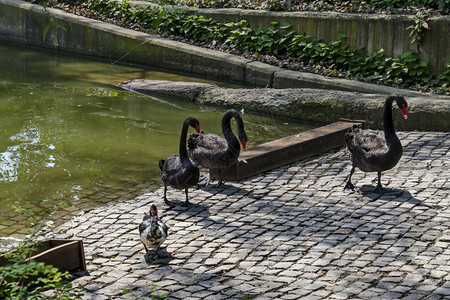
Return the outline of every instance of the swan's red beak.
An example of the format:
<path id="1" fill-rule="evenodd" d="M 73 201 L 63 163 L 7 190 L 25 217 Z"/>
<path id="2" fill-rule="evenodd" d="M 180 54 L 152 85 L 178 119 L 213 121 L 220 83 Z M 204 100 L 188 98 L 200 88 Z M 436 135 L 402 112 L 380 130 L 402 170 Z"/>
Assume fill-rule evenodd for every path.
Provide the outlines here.
<path id="1" fill-rule="evenodd" d="M 404 104 L 403 107 L 401 111 L 404 118 L 405 119 L 407 119 L 407 109 Z"/>
<path id="2" fill-rule="evenodd" d="M 200 133 L 200 127 L 198 123 L 195 128 L 196 131 L 199 135 Z"/>
<path id="3" fill-rule="evenodd" d="M 242 143 L 243 151 L 246 151 L 246 140 L 242 140 Z"/>

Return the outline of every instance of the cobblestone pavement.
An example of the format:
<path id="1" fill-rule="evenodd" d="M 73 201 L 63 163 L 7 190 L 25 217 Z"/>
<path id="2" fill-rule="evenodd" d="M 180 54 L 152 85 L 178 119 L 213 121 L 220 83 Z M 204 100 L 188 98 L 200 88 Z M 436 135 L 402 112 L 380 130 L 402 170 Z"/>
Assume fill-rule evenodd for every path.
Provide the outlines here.
<path id="1" fill-rule="evenodd" d="M 132 200 L 96 209 L 75 218 L 60 228 L 68 231 L 63 237 L 83 238 L 89 274 L 76 279 L 74 283 L 87 287 L 86 299 L 149 299 L 156 295 L 168 295 L 168 299 L 254 299 L 314 299 L 450 299 L 450 152 L 450 133 L 403 132 L 399 135 L 406 150 L 397 167 L 383 174 L 381 183 L 391 191 L 381 196 L 370 193 L 376 185 L 376 174 L 356 171 L 353 177 L 355 186 L 361 187 L 361 192 L 350 194 L 342 191 L 350 169 L 350 160 L 344 148 L 282 167 L 238 182 L 228 182 L 224 188 L 216 188 L 213 184 L 191 191 L 193 206 L 190 210 L 167 210 L 162 203 L 163 189 L 140 196 Z M 168 248 L 162 252 L 167 256 L 148 266 L 144 260 L 144 249 L 139 240 L 137 227 L 151 203 L 155 203 L 164 222 L 170 226 L 170 235 L 164 245 Z M 184 193 L 170 189 L 169 199 L 184 199 Z M 128 294 L 124 293 L 124 289 L 133 291 Z"/>

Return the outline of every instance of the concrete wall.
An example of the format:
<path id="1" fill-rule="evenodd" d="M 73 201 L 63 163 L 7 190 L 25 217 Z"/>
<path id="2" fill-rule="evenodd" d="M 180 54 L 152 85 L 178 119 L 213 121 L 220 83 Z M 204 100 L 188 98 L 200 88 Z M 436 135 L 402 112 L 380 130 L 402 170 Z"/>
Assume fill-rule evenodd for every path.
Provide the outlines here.
<path id="1" fill-rule="evenodd" d="M 185 72 L 208 78 L 220 79 L 225 81 L 245 83 L 246 79 L 251 80 L 259 80 L 245 75 L 245 65 L 252 61 L 237 56 L 192 46 L 156 36 L 121 28 L 117 26 L 81 17 L 54 9 L 43 10 L 43 7 L 18 0 L 0 0 L 0 40 L 4 41 L 57 50 L 90 56 L 105 58 L 112 62 L 118 61 L 127 62 L 163 68 L 170 71 Z M 46 35 L 47 39 L 43 40 L 44 28 L 50 24 L 51 17 L 55 18 L 57 24 L 65 29 L 57 28 Z M 52 33 L 56 34 L 56 42 L 51 38 Z M 265 83 L 254 82 L 258 86 Z"/>
<path id="2" fill-rule="evenodd" d="M 409 32 L 406 28 L 414 23 L 414 16 L 396 15 L 383 15 L 353 14 L 326 12 L 281 12 L 255 11 L 235 9 L 189 9 L 190 13 L 200 15 L 220 21 L 236 22 L 245 19 L 253 29 L 269 28 L 271 22 L 276 21 L 280 23 L 290 23 L 293 29 L 299 34 L 305 34 L 327 42 L 338 39 L 340 31 L 348 33 L 347 43 L 353 47 L 364 47 L 363 54 L 369 54 L 383 48 L 387 56 L 396 56 L 411 50 L 417 51 L 422 59 L 427 61 L 433 73 L 438 74 L 442 72 L 445 58 L 450 59 L 450 16 L 432 17 L 429 22 L 430 29 L 425 31 L 425 37 L 420 47 L 415 44 L 411 45 L 410 41 Z"/>

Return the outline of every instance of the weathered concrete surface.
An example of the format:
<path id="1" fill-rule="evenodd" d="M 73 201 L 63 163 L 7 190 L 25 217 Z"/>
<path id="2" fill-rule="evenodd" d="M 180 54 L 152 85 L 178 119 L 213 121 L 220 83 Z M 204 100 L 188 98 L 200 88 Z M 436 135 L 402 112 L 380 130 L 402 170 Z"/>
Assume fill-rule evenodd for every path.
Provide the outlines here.
<path id="1" fill-rule="evenodd" d="M 203 86 L 200 90 L 196 88 L 196 96 L 194 100 L 199 103 L 226 107 L 241 108 L 256 113 L 323 125 L 335 122 L 342 118 L 365 120 L 368 128 L 381 129 L 385 95 L 314 89 L 234 89 Z M 401 113 L 396 113 L 394 108 L 394 121 L 398 130 L 417 130 L 450 131 L 450 97 L 416 93 L 412 93 L 406 96 L 408 103 L 408 119 L 404 120 Z M 155 89 L 153 80 L 139 80 L 126 81 L 118 86 L 130 90 L 136 90 L 151 95 L 160 93 L 164 87 L 163 83 L 158 83 Z M 170 93 L 174 93 L 170 83 L 165 89 Z"/>
<path id="2" fill-rule="evenodd" d="M 198 102 L 231 107 L 241 107 L 253 112 L 320 124 L 328 124 L 337 121 L 342 118 L 365 120 L 369 128 L 382 128 L 385 95 L 373 94 L 366 94 L 337 91 L 310 89 L 255 89 L 251 90 L 245 89 L 232 89 L 217 88 L 205 90 L 197 99 Z M 397 130 L 417 130 L 450 131 L 450 102 L 447 97 L 436 98 L 426 97 L 406 97 L 408 104 L 408 119 L 404 120 L 400 113 L 394 113 L 394 120 Z"/>
<path id="3" fill-rule="evenodd" d="M 206 89 L 213 88 L 218 88 L 218 86 L 214 84 L 191 82 L 172 81 L 164 80 L 156 80 L 134 79 L 118 84 L 117 86 L 127 90 L 136 92 L 148 95 L 152 95 L 162 97 L 174 98 L 178 99 L 191 101 L 194 102 L 197 97 Z"/>
<path id="4" fill-rule="evenodd" d="M 350 169 L 350 158 L 344 148 L 291 164 L 220 188 L 212 184 L 190 191 L 193 208 L 168 210 L 163 205 L 163 188 L 127 201 L 123 201 L 93 210 L 74 218 L 59 228 L 64 234 L 56 237 L 83 239 L 89 274 L 72 282 L 87 289 L 83 299 L 150 299 L 152 295 L 168 295 L 168 299 L 243 299 L 244 295 L 255 295 L 257 300 L 272 299 L 449 299 L 450 295 L 450 133 L 400 132 L 399 136 L 405 149 L 403 157 L 395 168 L 383 173 L 382 182 L 391 191 L 382 196 L 371 193 L 376 183 L 376 174 L 356 171 L 353 177 L 354 184 L 364 192 L 349 194 L 342 191 Z M 138 224 L 152 203 L 158 205 L 160 217 L 171 228 L 162 253 L 169 256 L 149 265 L 144 262 L 144 248 L 138 238 Z M 170 189 L 168 198 L 184 202 L 184 192 Z M 132 292 L 124 296 L 124 289 L 128 289 Z"/>
<path id="5" fill-rule="evenodd" d="M 426 94 L 415 91 L 379 85 L 346 79 L 326 77 L 310 73 L 286 70 L 278 70 L 273 75 L 273 88 L 303 88 L 326 89 L 355 92 L 381 94 L 400 93 L 406 96 L 424 96 Z"/>

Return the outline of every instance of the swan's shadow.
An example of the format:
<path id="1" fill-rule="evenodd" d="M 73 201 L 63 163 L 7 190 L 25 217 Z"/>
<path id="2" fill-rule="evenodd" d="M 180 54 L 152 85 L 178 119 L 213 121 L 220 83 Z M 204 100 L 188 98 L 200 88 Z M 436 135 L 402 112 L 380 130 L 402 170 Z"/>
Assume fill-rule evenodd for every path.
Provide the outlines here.
<path id="1" fill-rule="evenodd" d="M 166 247 L 161 247 L 158 254 L 158 257 L 148 262 L 147 263 L 146 261 L 147 265 L 167 265 L 174 259 L 172 255 L 168 252 Z M 157 249 L 154 249 L 150 250 L 151 255 L 153 255 L 156 250 Z"/>
<path id="2" fill-rule="evenodd" d="M 443 207 L 439 205 L 431 206 L 422 202 L 422 201 L 412 196 L 410 192 L 406 190 L 393 188 L 383 188 L 384 192 L 383 194 L 374 193 L 375 186 L 371 185 L 362 185 L 360 192 L 363 196 L 371 199 L 375 201 L 394 201 L 408 203 L 412 204 L 416 206 L 423 206 L 432 209 L 443 209 Z M 394 196 L 396 198 L 391 198 Z"/>
<path id="3" fill-rule="evenodd" d="M 193 199 L 189 206 L 183 206 L 184 201 L 176 200 L 171 200 L 172 203 L 177 204 L 176 206 L 172 207 L 165 206 L 166 214 L 174 216 L 176 215 L 185 214 L 189 216 L 196 216 L 204 219 L 198 223 L 201 224 L 203 223 L 208 224 L 214 223 L 214 220 L 210 219 L 211 214 L 207 206 L 201 203 L 195 203 L 195 198 L 191 198 Z"/>
<path id="4" fill-rule="evenodd" d="M 166 205 L 164 206 L 166 210 L 181 212 L 186 212 L 193 211 L 197 212 L 205 210 L 208 210 L 205 205 L 191 202 L 188 206 L 184 205 L 185 201 L 177 200 L 171 200 L 170 202 L 175 206 L 168 206 Z"/>
<path id="5" fill-rule="evenodd" d="M 231 183 L 236 183 L 236 181 L 228 181 L 219 186 L 218 187 L 216 183 L 206 180 L 201 180 L 201 181 L 196 187 L 196 188 L 208 193 L 213 194 L 218 194 L 231 195 L 236 193 L 239 192 L 246 196 L 247 197 L 255 199 L 259 199 L 263 197 L 263 195 L 257 195 L 244 188 L 242 188 Z"/>
<path id="6" fill-rule="evenodd" d="M 208 185 L 199 187 L 202 191 L 207 192 L 213 194 L 218 194 L 231 195 L 236 193 L 239 192 L 243 195 L 249 198 L 256 199 L 260 199 L 264 196 L 263 195 L 255 194 L 244 188 L 238 187 L 234 185 L 230 184 L 225 184 L 225 183 L 219 187 L 215 186 Z"/>

